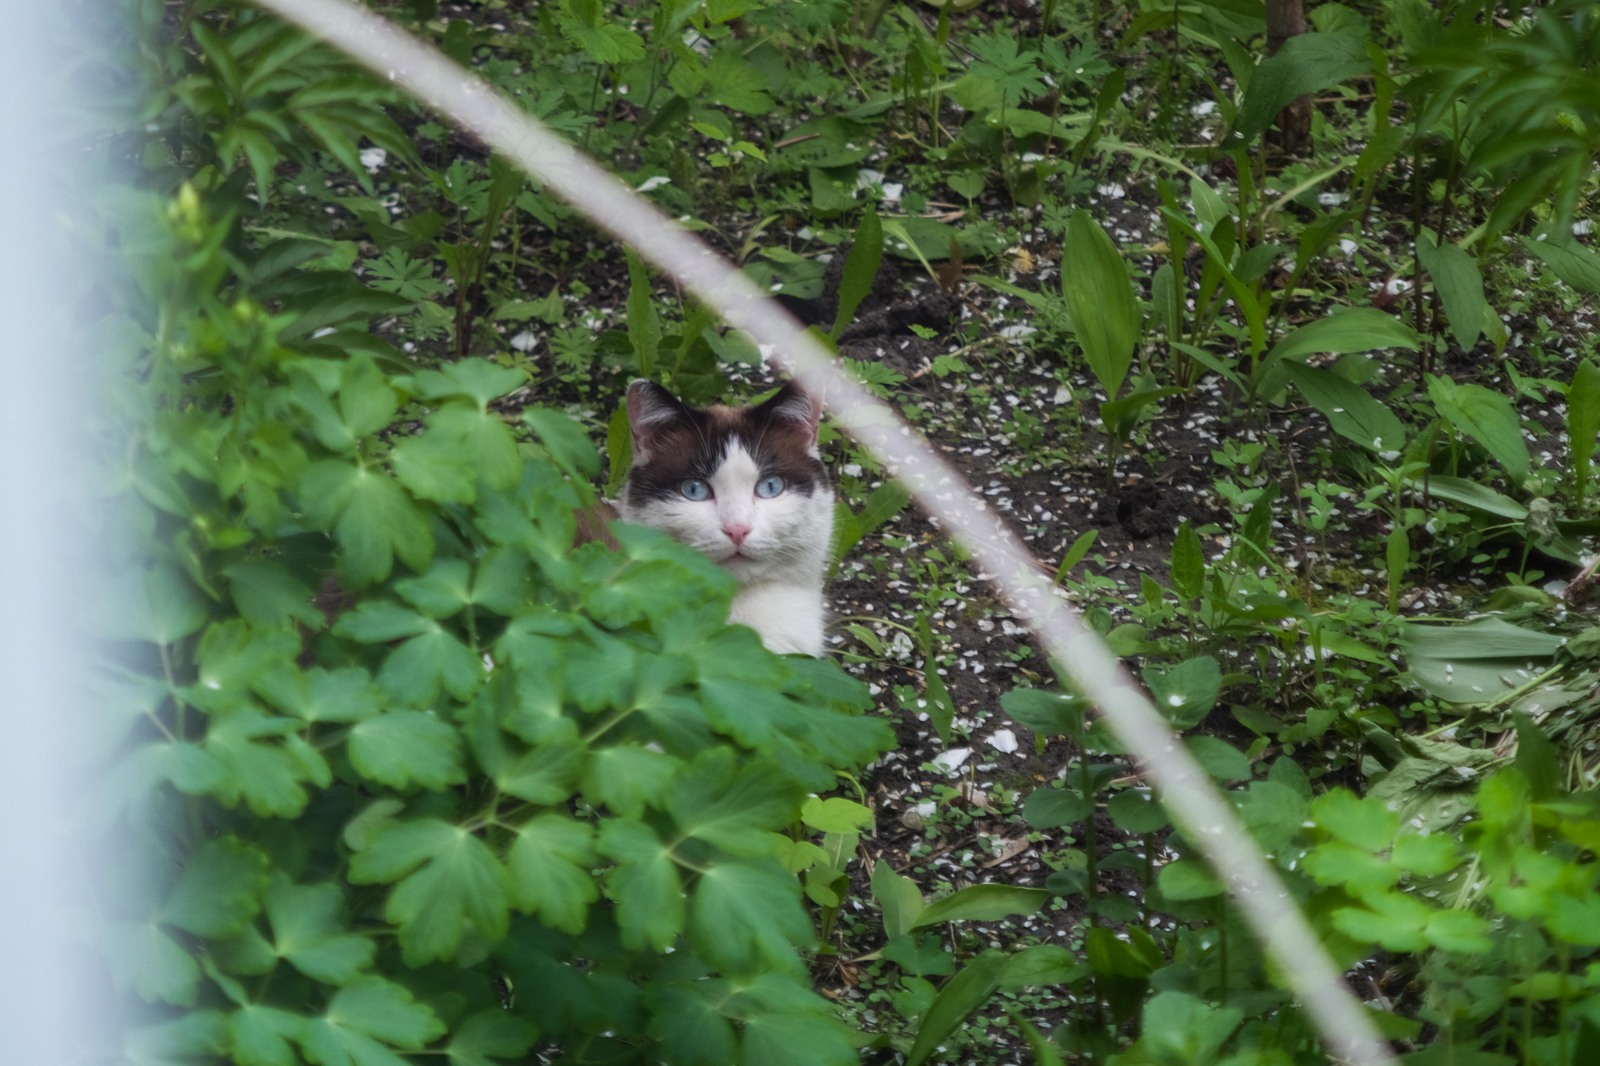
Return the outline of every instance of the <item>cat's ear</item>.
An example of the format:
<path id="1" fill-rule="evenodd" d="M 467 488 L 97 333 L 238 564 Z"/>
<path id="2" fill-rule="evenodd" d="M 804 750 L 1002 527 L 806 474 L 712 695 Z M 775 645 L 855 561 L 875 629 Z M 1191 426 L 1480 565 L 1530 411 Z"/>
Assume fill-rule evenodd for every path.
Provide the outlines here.
<path id="1" fill-rule="evenodd" d="M 791 423 L 804 432 L 809 444 L 815 446 L 822 409 L 820 399 L 806 390 L 795 381 L 790 380 L 771 398 L 760 405 L 759 411 L 763 416 Z"/>
<path id="2" fill-rule="evenodd" d="M 627 390 L 626 403 L 633 442 L 633 465 L 639 465 L 649 460 L 656 446 L 668 429 L 690 417 L 690 413 L 683 403 L 668 390 L 652 381 L 639 379 L 632 382 Z"/>

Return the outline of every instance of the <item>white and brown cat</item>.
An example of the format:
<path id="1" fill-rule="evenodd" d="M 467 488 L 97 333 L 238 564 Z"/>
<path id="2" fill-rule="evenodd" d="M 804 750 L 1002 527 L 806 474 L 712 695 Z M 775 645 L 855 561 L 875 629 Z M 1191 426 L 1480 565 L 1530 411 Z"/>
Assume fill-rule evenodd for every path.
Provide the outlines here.
<path id="1" fill-rule="evenodd" d="M 660 531 L 707 556 L 739 580 L 741 587 L 733 599 L 729 621 L 752 627 L 771 651 L 821 656 L 825 619 L 823 584 L 833 536 L 834 494 L 818 448 L 819 402 L 791 381 L 766 402 L 748 407 L 689 406 L 660 385 L 639 379 L 627 391 L 627 410 L 632 431 L 633 459 L 617 505 L 624 520 Z"/>

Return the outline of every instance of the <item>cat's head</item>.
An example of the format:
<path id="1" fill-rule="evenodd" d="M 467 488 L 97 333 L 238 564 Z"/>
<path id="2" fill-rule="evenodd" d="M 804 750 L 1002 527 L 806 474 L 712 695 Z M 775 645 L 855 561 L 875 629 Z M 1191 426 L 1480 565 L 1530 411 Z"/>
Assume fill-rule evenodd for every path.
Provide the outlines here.
<path id="1" fill-rule="evenodd" d="M 832 537 L 833 493 L 816 444 L 821 404 L 792 381 L 762 404 L 745 407 L 690 407 L 660 385 L 639 379 L 630 386 L 626 400 L 633 441 L 633 463 L 621 494 L 620 507 L 624 519 L 660 530 L 724 566 L 746 584 L 779 579 L 800 583 L 820 580 Z"/>

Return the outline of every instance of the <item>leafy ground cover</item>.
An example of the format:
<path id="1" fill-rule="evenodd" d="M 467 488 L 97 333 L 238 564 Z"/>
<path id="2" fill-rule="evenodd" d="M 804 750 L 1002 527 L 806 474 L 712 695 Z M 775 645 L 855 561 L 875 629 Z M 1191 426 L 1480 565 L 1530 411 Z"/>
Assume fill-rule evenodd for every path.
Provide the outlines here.
<path id="1" fill-rule="evenodd" d="M 118 926 L 126 950 L 164 965 L 117 978 L 159 1015 L 135 1049 L 143 1061 L 375 1062 L 432 1049 L 458 1060 L 812 1062 L 865 1061 L 1320 1062 L 1320 1050 L 1227 903 L 1125 759 L 949 544 L 847 439 L 828 443 L 843 500 L 829 668 L 782 666 L 716 629 L 717 577 L 649 538 L 625 541 L 626 567 L 599 550 L 563 555 L 582 485 L 618 479 L 625 381 L 644 373 L 701 402 L 770 386 L 758 354 L 517 173 L 321 47 L 240 5 L 138 5 L 93 70 L 125 92 L 103 151 L 159 206 L 124 243 L 143 291 L 118 295 L 140 337 L 133 485 L 141 514 L 145 615 L 123 624 L 116 692 L 139 691 L 126 784 L 174 869 L 151 890 L 158 914 Z M 1317 4 L 1307 33 L 1265 59 L 1262 7 L 1230 3 L 944 7 L 904 4 L 439 5 L 379 5 L 563 131 L 764 281 L 978 485 L 1142 679 L 1269 852 L 1395 1046 L 1418 1062 L 1586 1062 L 1600 1044 L 1592 599 L 1600 261 L 1592 237 L 1600 26 L 1584 5 Z M 359 601 L 332 625 L 306 606 L 331 567 Z M 1310 94 L 1299 137 L 1273 128 L 1280 109 Z M 696 606 L 673 640 L 674 596 Z"/>

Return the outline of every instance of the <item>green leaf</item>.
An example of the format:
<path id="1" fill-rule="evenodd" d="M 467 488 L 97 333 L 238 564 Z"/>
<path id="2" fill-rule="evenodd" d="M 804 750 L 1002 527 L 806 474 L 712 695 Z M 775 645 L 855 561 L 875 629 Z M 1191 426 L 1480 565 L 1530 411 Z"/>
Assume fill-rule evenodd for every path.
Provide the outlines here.
<path id="1" fill-rule="evenodd" d="M 527 381 L 527 372 L 516 367 L 505 367 L 482 358 L 469 358 L 430 369 L 419 370 L 410 381 L 411 389 L 422 400 L 438 400 L 453 396 L 470 399 L 478 410 L 484 410 L 493 401 L 513 391 Z"/>
<path id="2" fill-rule="evenodd" d="M 1395 348 L 1419 350 L 1422 342 L 1413 330 L 1402 321 L 1379 309 L 1367 307 L 1344 308 L 1327 317 L 1308 323 L 1285 336 L 1262 357 L 1257 373 L 1256 391 L 1258 395 L 1270 397 L 1282 389 L 1285 380 L 1283 366 L 1287 362 L 1301 362 L 1312 354 L 1347 354 Z"/>
<path id="3" fill-rule="evenodd" d="M 1336 432 L 1376 455 L 1397 457 L 1407 443 L 1405 427 L 1389 407 L 1381 403 L 1363 388 L 1329 370 L 1312 367 L 1302 363 L 1291 363 L 1286 366 L 1288 377 L 1309 403 L 1325 416 Z"/>
<path id="4" fill-rule="evenodd" d="M 959 890 L 951 895 L 927 905 L 916 917 L 911 929 L 921 928 L 941 922 L 960 920 L 993 921 L 1008 917 L 1035 913 L 1049 903 L 1055 894 L 1045 890 L 998 884 L 978 884 Z"/>
<path id="5" fill-rule="evenodd" d="M 343 986 L 354 982 L 373 961 L 377 944 L 370 937 L 350 935 L 350 922 L 344 911 L 343 895 L 338 885 L 330 883 L 297 886 L 281 875 L 275 877 L 265 896 L 265 910 L 272 931 L 271 950 L 308 977 L 324 984 Z"/>
<path id="6" fill-rule="evenodd" d="M 1092 813 L 1094 806 L 1093 800 L 1074 790 L 1047 785 L 1036 789 L 1028 796 L 1023 809 L 1024 820 L 1034 829 L 1045 829 L 1063 827 L 1082 821 Z"/>
<path id="7" fill-rule="evenodd" d="M 1419 491 L 1425 491 L 1433 497 L 1472 508 L 1487 513 L 1519 521 L 1528 518 L 1528 509 L 1513 499 L 1471 480 L 1440 475 L 1431 475 L 1425 478 L 1420 477 L 1408 478 L 1407 482 Z"/>
<path id="8" fill-rule="evenodd" d="M 1231 136 L 1237 141 L 1248 143 L 1260 136 L 1282 110 L 1300 96 L 1322 90 L 1372 70 L 1366 39 L 1355 33 L 1325 33 L 1309 32 L 1289 38 L 1275 54 L 1264 59 L 1250 76 Z"/>
<path id="9" fill-rule="evenodd" d="M 598 851 L 618 862 L 606 883 L 606 895 L 617 903 L 616 918 L 625 945 L 635 950 L 664 951 L 674 942 L 685 924 L 685 899 L 677 868 L 672 859 L 672 849 L 644 824 L 611 820 L 602 828 L 598 844 Z"/>
<path id="10" fill-rule="evenodd" d="M 1383 803 L 1369 798 L 1361 798 L 1344 789 L 1332 789 L 1313 800 L 1310 810 L 1311 818 L 1329 834 L 1362 850 L 1374 853 L 1386 850 L 1392 845 L 1399 826 L 1398 816 Z"/>
<path id="11" fill-rule="evenodd" d="M 505 1010 L 493 1008 L 472 1015 L 456 1029 L 444 1052 L 456 1066 L 500 1066 L 493 1060 L 500 1059 L 525 1060 L 537 1036 L 537 1030 L 531 1023 Z"/>
<path id="12" fill-rule="evenodd" d="M 597 453 L 584 430 L 564 414 L 546 408 L 528 407 L 522 413 L 523 419 L 535 432 L 559 466 L 573 476 L 589 480 L 599 475 L 599 463 Z"/>
<path id="13" fill-rule="evenodd" d="M 1600 255 L 1573 242 L 1565 243 L 1522 237 L 1522 242 L 1527 249 L 1548 265 L 1558 278 L 1570 286 L 1582 292 L 1600 294 Z"/>
<path id="14" fill-rule="evenodd" d="M 809 828 L 824 833 L 846 833 L 863 831 L 871 828 L 874 821 L 874 814 L 869 808 L 842 797 L 833 797 L 822 799 L 813 796 L 805 798 L 800 811 L 800 821 Z"/>
<path id="15" fill-rule="evenodd" d="M 727 991 L 727 982 L 713 979 L 684 983 L 654 982 L 650 992 L 651 1009 L 648 1032 L 658 1046 L 653 1050 L 667 1062 L 735 1063 L 738 1059 L 737 1041 L 734 1028 L 722 1010 Z"/>
<path id="16" fill-rule="evenodd" d="M 292 719 L 271 717 L 252 709 L 239 709 L 210 721 L 203 747 L 204 752 L 222 771 L 207 790 L 228 808 L 243 802 L 260 817 L 297 817 L 303 810 L 308 798 L 303 782 L 327 772 L 327 767 L 313 749 L 291 749 L 287 743 L 273 743 L 296 730 L 298 723 Z"/>
<path id="17" fill-rule="evenodd" d="M 999 950 L 988 950 L 976 957 L 945 984 L 924 1016 L 907 1059 L 907 1066 L 920 1066 L 959 1025 L 992 995 L 1008 962 L 1008 956 Z"/>
<path id="18" fill-rule="evenodd" d="M 1470 350 L 1481 336 L 1483 323 L 1492 311 L 1485 299 L 1482 276 L 1476 258 L 1454 244 L 1437 245 L 1428 234 L 1422 233 L 1417 242 L 1417 253 L 1423 267 L 1432 279 L 1455 337 L 1463 350 Z"/>
<path id="19" fill-rule="evenodd" d="M 1243 1012 L 1235 1008 L 1218 1008 L 1188 993 L 1162 990 L 1144 1005 L 1140 1042 L 1164 1063 L 1206 1066 L 1219 1060 L 1221 1050 L 1243 1020 Z"/>
<path id="20" fill-rule="evenodd" d="M 644 263 L 631 247 L 624 247 L 630 283 L 626 306 L 627 319 L 626 324 L 628 338 L 634 353 L 636 369 L 640 376 L 653 379 L 656 373 L 655 364 L 662 332 L 660 321 L 652 299 L 650 283 Z"/>
<path id="21" fill-rule="evenodd" d="M 712 99 L 723 106 L 748 115 L 766 115 L 776 106 L 767 91 L 766 79 L 756 66 L 742 58 L 736 50 L 720 49 L 713 55 L 704 72 L 707 88 Z"/>
<path id="22" fill-rule="evenodd" d="M 357 884 L 395 883 L 384 909 L 386 919 L 399 927 L 399 942 L 408 967 L 453 959 L 469 929 L 492 943 L 504 937 L 508 926 L 508 895 L 505 872 L 483 841 L 458 826 L 434 819 L 390 823 L 379 831 L 351 858 L 350 879 Z"/>
<path id="23" fill-rule="evenodd" d="M 162 921 L 199 936 L 220 939 L 239 934 L 262 908 L 261 896 L 267 885 L 268 859 L 261 851 L 232 837 L 220 837 L 208 841 L 187 860 L 182 874 L 162 907 Z"/>
<path id="24" fill-rule="evenodd" d="M 605 15 L 598 0 L 563 0 L 558 22 L 562 35 L 598 63 L 607 65 L 632 62 L 643 58 L 645 52 L 643 39 L 627 27 L 604 22 Z"/>
<path id="25" fill-rule="evenodd" d="M 113 981 L 119 989 L 131 988 L 141 999 L 151 1003 L 161 1002 L 187 1007 L 194 1005 L 201 975 L 200 967 L 195 960 L 172 936 L 153 921 L 145 922 L 107 922 L 102 934 Z"/>
<path id="26" fill-rule="evenodd" d="M 300 1062 L 290 1042 L 303 1040 L 307 1020 L 305 1016 L 265 1005 L 250 1003 L 241 1006 L 227 1017 L 229 1042 L 232 1060 L 242 1066 L 296 1066 Z"/>
<path id="27" fill-rule="evenodd" d="M 1092 371 L 1110 401 L 1116 399 L 1129 370 L 1140 324 L 1139 312 L 1121 255 L 1109 237 L 1085 209 L 1077 209 L 1068 221 L 1063 266 L 1063 291 L 1076 338 Z"/>
<path id="28" fill-rule="evenodd" d="M 1519 487 L 1531 472 L 1528 448 L 1522 434 L 1521 423 L 1509 398 L 1475 383 L 1460 384 L 1440 376 L 1431 376 L 1428 381 L 1428 393 L 1440 414 L 1457 430 L 1480 444 L 1511 476 Z"/>
<path id="29" fill-rule="evenodd" d="M 473 454 L 462 441 L 440 432 L 425 432 L 400 440 L 391 450 L 390 459 L 397 481 L 420 499 L 444 503 L 471 503 L 476 497 Z"/>
<path id="30" fill-rule="evenodd" d="M 1600 428 L 1600 369 L 1587 359 L 1581 359 L 1567 391 L 1567 419 L 1574 498 L 1577 509 L 1587 510 L 1586 491 Z"/>
<path id="31" fill-rule="evenodd" d="M 759 855 L 768 852 L 765 832 L 785 827 L 794 821 L 802 799 L 799 788 L 772 764 L 763 760 L 748 761 L 742 768 L 733 749 L 719 745 L 702 753 L 679 778 L 666 804 L 682 835 L 697 838 L 735 855 Z"/>
<path id="32" fill-rule="evenodd" d="M 703 870 L 695 884 L 688 933 L 698 952 L 719 970 L 731 976 L 754 974 L 767 970 L 803 971 L 797 948 L 811 944 L 814 936 L 811 923 L 801 904 L 799 885 L 795 878 L 774 861 L 766 860 L 755 862 L 724 862 Z"/>
<path id="33" fill-rule="evenodd" d="M 400 596 L 422 613 L 433 619 L 450 618 L 471 602 L 471 566 L 464 559 L 438 559 L 425 575 L 396 581 L 394 587 Z M 417 634 L 426 630 L 414 630 L 409 633 L 398 633 L 388 639 Z"/>
<path id="34" fill-rule="evenodd" d="M 1163 895 L 1169 900 L 1184 901 L 1213 898 L 1222 894 L 1226 887 L 1204 862 L 1193 859 L 1181 859 L 1162 865 L 1158 875 L 1157 882 Z"/>
<path id="35" fill-rule="evenodd" d="M 399 985 L 376 978 L 340 989 L 331 1000 L 324 1015 L 306 1023 L 302 1045 L 307 1058 L 320 1066 L 405 1066 L 406 1061 L 392 1050 L 416 1051 L 445 1033 L 445 1027 L 428 1006 L 414 1002 L 411 993 Z"/>
<path id="36" fill-rule="evenodd" d="M 1173 549 L 1170 568 L 1173 588 L 1180 598 L 1191 603 L 1203 594 L 1206 565 L 1203 548 L 1199 538 L 1188 519 L 1184 519 L 1177 533 Z"/>
<path id="37" fill-rule="evenodd" d="M 1055 580 L 1058 584 L 1065 579 L 1066 575 L 1084 559 L 1098 538 L 1098 529 L 1090 529 L 1076 538 L 1064 554 L 1057 568 Z"/>
<path id="38" fill-rule="evenodd" d="M 1001 696 L 1002 709 L 1009 718 L 1042 736 L 1075 735 L 1082 731 L 1085 708 L 1081 700 L 1061 693 L 1030 689 L 1012 689 Z"/>
<path id="39" fill-rule="evenodd" d="M 1175 729 L 1184 730 L 1199 724 L 1215 706 L 1220 693 L 1222 676 L 1219 664 L 1210 656 L 1198 656 L 1167 669 L 1147 668 L 1144 672 L 1144 681 L 1150 689 L 1158 710 Z"/>
<path id="40" fill-rule="evenodd" d="M 433 553 L 433 534 L 424 515 L 394 481 L 379 471 L 339 461 L 323 461 L 309 466 L 300 482 L 299 495 L 307 516 L 319 528 L 331 528 L 345 554 L 341 571 L 351 587 L 364 587 L 388 577 L 397 553 L 413 570 L 424 570 Z"/>
<path id="41" fill-rule="evenodd" d="M 399 398 L 383 374 L 368 356 L 358 353 L 346 362 L 340 374 L 339 404 L 342 420 L 351 437 L 357 440 L 386 428 L 399 408 Z"/>
<path id="42" fill-rule="evenodd" d="M 836 343 L 860 304 L 870 293 L 881 262 L 884 244 L 883 228 L 876 212 L 869 206 L 854 234 L 851 247 L 845 261 L 839 285 L 837 314 L 830 335 Z"/>
<path id="43" fill-rule="evenodd" d="M 914 882 L 892 870 L 887 862 L 880 860 L 875 864 L 871 879 L 872 896 L 882 910 L 885 935 L 892 939 L 910 931 L 924 906 L 920 890 Z"/>
<path id="44" fill-rule="evenodd" d="M 430 711 L 410 710 L 392 710 L 356 723 L 349 732 L 348 749 L 351 763 L 363 777 L 397 789 L 404 789 L 413 785 L 436 792 L 466 779 L 461 760 L 459 735 L 454 727 Z"/>
<path id="45" fill-rule="evenodd" d="M 1540 668 L 1562 647 L 1563 639 L 1553 634 L 1522 628 L 1495 617 L 1457 625 L 1405 625 L 1401 641 L 1411 679 L 1430 693 L 1442 699 L 1458 703 L 1486 703 L 1531 679 L 1533 669 Z"/>
<path id="46" fill-rule="evenodd" d="M 587 800 L 595 806 L 604 804 L 625 819 L 637 820 L 646 806 L 661 806 L 666 790 L 683 765 L 679 760 L 665 753 L 630 745 L 621 745 L 592 752 L 584 771 L 580 785 Z"/>
<path id="47" fill-rule="evenodd" d="M 1216 737 L 1202 736 L 1185 736 L 1183 742 L 1198 763 L 1216 780 L 1227 782 L 1246 780 L 1251 776 L 1250 761 L 1242 752 Z"/>
<path id="48" fill-rule="evenodd" d="M 1425 949 L 1427 943 L 1424 933 L 1433 912 L 1427 905 L 1410 896 L 1385 892 L 1367 897 L 1367 907 L 1335 909 L 1330 916 L 1336 930 L 1362 944 L 1376 944 L 1395 952 L 1415 953 Z"/>
<path id="49" fill-rule="evenodd" d="M 517 827 L 507 858 L 513 905 L 522 911 L 539 916 L 544 923 L 575 936 L 582 933 L 587 923 L 588 908 L 600 895 L 591 871 L 595 861 L 591 827 L 564 814 L 549 813 L 535 817 Z"/>
<path id="50" fill-rule="evenodd" d="M 485 669 L 481 659 L 457 637 L 430 620 L 431 631 L 412 638 L 390 651 L 379 671 L 378 681 L 395 702 L 424 706 L 432 703 L 441 687 L 458 699 L 466 699 L 484 679 Z"/>

